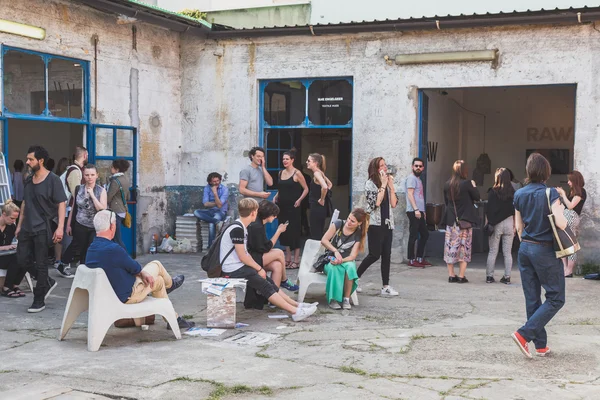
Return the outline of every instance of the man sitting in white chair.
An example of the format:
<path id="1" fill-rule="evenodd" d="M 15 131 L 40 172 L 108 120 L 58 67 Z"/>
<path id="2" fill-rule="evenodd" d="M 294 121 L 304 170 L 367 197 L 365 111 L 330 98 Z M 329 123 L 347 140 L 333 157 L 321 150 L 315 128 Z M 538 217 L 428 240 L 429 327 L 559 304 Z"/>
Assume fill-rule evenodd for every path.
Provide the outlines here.
<path id="1" fill-rule="evenodd" d="M 140 264 L 131 258 L 121 246 L 112 241 L 116 230 L 116 216 L 114 212 L 109 210 L 103 210 L 96 214 L 93 221 L 96 232 L 96 237 L 88 249 L 85 264 L 88 268 L 102 268 L 118 298 L 125 304 L 133 304 L 142 302 L 149 294 L 156 298 L 167 298 L 169 293 L 181 286 L 185 280 L 183 274 L 171 277 L 160 261 L 152 261 L 142 268 Z M 194 322 L 189 322 L 178 316 L 178 324 L 181 329 L 188 329 L 194 326 Z"/>

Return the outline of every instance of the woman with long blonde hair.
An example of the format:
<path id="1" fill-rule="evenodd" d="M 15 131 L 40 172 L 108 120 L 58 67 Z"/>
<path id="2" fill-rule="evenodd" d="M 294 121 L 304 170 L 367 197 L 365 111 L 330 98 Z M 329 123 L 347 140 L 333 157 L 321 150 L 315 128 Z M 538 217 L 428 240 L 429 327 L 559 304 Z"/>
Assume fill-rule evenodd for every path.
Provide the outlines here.
<path id="1" fill-rule="evenodd" d="M 345 221 L 335 220 L 321 239 L 321 243 L 331 254 L 330 262 L 324 266 L 324 272 L 327 276 L 326 291 L 327 300 L 330 307 L 334 309 L 351 309 L 349 298 L 358 286 L 358 277 L 355 260 L 359 252 L 363 251 L 369 223 L 369 215 L 361 208 L 355 208 Z"/>
<path id="2" fill-rule="evenodd" d="M 0 269 L 7 269 L 6 278 L 1 293 L 2 297 L 14 298 L 25 297 L 25 294 L 19 289 L 19 285 L 26 273 L 26 268 L 18 263 L 16 252 L 17 245 L 12 242 L 15 240 L 16 226 L 15 221 L 19 218 L 20 209 L 11 199 L 7 199 L 1 209 L 0 222 L 0 251 L 15 251 L 15 254 L 8 254 L 0 257 Z"/>

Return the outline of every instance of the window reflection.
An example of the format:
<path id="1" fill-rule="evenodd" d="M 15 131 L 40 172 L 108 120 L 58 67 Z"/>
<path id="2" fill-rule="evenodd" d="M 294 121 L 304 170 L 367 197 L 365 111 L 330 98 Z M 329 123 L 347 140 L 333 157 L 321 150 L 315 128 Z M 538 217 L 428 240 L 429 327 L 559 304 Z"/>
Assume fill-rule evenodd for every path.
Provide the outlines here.
<path id="1" fill-rule="evenodd" d="M 296 81 L 285 81 L 283 82 L 271 82 L 265 87 L 264 94 L 264 120 L 269 124 L 275 126 L 288 126 L 299 125 L 303 123 L 305 118 L 306 98 L 306 90 L 302 82 Z"/>
<path id="2" fill-rule="evenodd" d="M 79 119 L 83 117 L 83 85 L 84 77 L 82 65 L 76 62 L 57 58 L 51 58 L 48 64 L 48 107 L 52 116 L 64 118 L 74 118 Z"/>
<path id="3" fill-rule="evenodd" d="M 347 80 L 316 80 L 309 86 L 308 97 L 308 118 L 313 125 L 345 125 L 351 122 L 352 116 L 352 86 Z"/>
<path id="4" fill-rule="evenodd" d="M 13 50 L 10 50 L 4 54 L 3 60 L 4 106 L 8 112 L 13 113 L 42 115 L 45 108 L 45 64 L 41 56 L 21 52 Z"/>

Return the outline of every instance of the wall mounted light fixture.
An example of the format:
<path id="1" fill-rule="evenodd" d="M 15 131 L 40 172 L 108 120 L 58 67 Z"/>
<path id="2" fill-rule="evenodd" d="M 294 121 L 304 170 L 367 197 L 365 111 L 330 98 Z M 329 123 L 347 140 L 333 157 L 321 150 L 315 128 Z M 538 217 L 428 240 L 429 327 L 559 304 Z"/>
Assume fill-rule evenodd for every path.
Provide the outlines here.
<path id="1" fill-rule="evenodd" d="M 41 40 L 45 39 L 46 35 L 45 29 L 12 21 L 0 19 L 0 32 L 8 33 L 35 39 Z"/>
<path id="2" fill-rule="evenodd" d="M 404 54 L 395 56 L 395 63 L 398 65 L 403 65 L 433 63 L 466 62 L 483 61 L 492 61 L 494 67 L 498 60 L 498 49 L 493 49 L 491 50 L 464 51 L 410 54 Z M 390 61 L 388 56 L 385 61 Z"/>

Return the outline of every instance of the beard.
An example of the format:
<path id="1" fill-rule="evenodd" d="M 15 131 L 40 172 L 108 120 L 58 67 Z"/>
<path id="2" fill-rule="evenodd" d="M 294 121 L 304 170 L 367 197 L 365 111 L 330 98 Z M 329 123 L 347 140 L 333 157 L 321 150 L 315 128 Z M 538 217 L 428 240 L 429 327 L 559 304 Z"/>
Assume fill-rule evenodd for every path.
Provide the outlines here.
<path id="1" fill-rule="evenodd" d="M 420 177 L 420 175 L 421 175 L 423 171 L 421 170 L 413 170 L 413 174 L 418 177 Z"/>
<path id="2" fill-rule="evenodd" d="M 34 173 L 40 170 L 40 166 L 39 162 L 36 166 L 32 167 L 31 168 L 31 169 Z"/>

